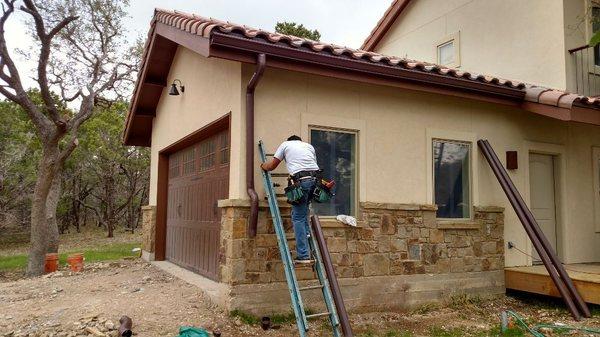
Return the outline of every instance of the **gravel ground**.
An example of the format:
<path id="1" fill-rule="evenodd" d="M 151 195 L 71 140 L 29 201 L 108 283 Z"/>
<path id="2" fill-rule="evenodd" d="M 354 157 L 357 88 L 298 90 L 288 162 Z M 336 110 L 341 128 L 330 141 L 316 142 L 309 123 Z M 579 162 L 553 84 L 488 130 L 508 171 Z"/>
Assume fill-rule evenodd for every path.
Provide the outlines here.
<path id="1" fill-rule="evenodd" d="M 179 326 L 188 325 L 204 328 L 209 331 L 220 330 L 223 337 L 266 336 L 298 336 L 294 322 L 283 324 L 280 329 L 264 331 L 258 326 L 245 324 L 239 317 L 233 317 L 212 305 L 197 287 L 185 283 L 140 260 L 125 261 L 89 264 L 84 272 L 75 274 L 63 270 L 56 273 L 33 279 L 23 279 L 17 273 L 0 275 L 0 336 L 117 336 L 118 319 L 123 315 L 129 315 L 134 321 L 133 329 L 137 336 L 145 337 L 164 336 L 176 336 Z M 560 302 L 539 299 L 528 296 L 505 297 L 492 300 L 471 299 L 464 297 L 454 298 L 443 306 L 427 305 L 410 313 L 368 313 L 351 315 L 352 325 L 356 336 L 490 336 L 497 335 L 499 311 L 511 308 L 534 322 L 559 323 L 600 327 L 600 309 L 594 308 L 595 317 L 580 323 L 572 321 Z M 311 336 L 328 336 L 324 322 L 315 322 Z M 572 334 L 578 336 L 590 336 L 583 334 Z"/>

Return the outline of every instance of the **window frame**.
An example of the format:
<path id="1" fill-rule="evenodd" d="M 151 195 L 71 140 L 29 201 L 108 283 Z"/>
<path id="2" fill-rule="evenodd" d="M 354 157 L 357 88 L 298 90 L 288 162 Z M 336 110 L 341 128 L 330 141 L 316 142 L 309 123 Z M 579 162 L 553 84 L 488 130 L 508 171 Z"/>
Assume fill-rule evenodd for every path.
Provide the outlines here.
<path id="1" fill-rule="evenodd" d="M 449 35 L 438 41 L 435 45 L 435 55 L 436 63 L 441 66 L 453 68 L 459 68 L 461 64 L 460 57 L 460 31 Z M 440 47 L 447 45 L 452 42 L 454 46 L 454 61 L 449 64 L 442 64 L 440 57 Z"/>
<path id="2" fill-rule="evenodd" d="M 469 167 L 470 171 L 470 208 L 471 206 L 470 218 L 436 218 L 440 222 L 449 222 L 458 223 L 462 222 L 469 223 L 474 221 L 474 209 L 479 203 L 479 163 L 481 160 L 479 151 L 475 150 L 478 138 L 477 134 L 472 132 L 430 128 L 426 128 L 425 136 L 426 166 L 427 173 L 426 178 L 426 193 L 427 203 L 431 205 L 435 205 L 434 198 L 435 185 L 433 183 L 434 168 L 433 153 L 433 140 L 438 139 L 469 143 L 471 144 L 471 151 L 470 158 L 471 162 Z"/>
<path id="3" fill-rule="evenodd" d="M 326 131 L 344 133 L 351 134 L 355 136 L 354 155 L 355 161 L 354 165 L 355 167 L 353 176 L 354 184 L 354 201 L 351 207 L 354 213 L 355 214 L 346 214 L 356 218 L 357 218 L 359 214 L 359 210 L 360 200 L 359 202 L 360 195 L 359 191 L 360 187 L 359 180 L 360 179 L 359 164 L 360 159 L 359 154 L 360 130 L 349 129 L 345 128 L 310 124 L 308 126 L 308 143 L 312 144 L 312 140 L 311 138 L 313 130 L 320 131 Z M 334 215 L 324 215 L 320 218 L 329 219 L 334 219 L 337 217 Z"/>
<path id="4" fill-rule="evenodd" d="M 433 151 L 434 142 L 442 142 L 468 145 L 469 149 L 468 154 L 468 184 L 469 206 L 468 204 L 469 215 L 468 217 L 456 218 L 447 218 L 437 217 L 437 211 L 436 214 L 436 218 L 441 221 L 465 221 L 473 219 L 473 208 L 474 210 L 473 196 L 473 143 L 469 141 L 442 138 L 434 137 L 429 144 L 432 154 L 431 158 L 432 166 L 432 188 L 433 204 L 437 205 L 435 198 L 435 188 L 436 184 L 435 177 L 435 161 L 433 157 L 435 154 Z"/>

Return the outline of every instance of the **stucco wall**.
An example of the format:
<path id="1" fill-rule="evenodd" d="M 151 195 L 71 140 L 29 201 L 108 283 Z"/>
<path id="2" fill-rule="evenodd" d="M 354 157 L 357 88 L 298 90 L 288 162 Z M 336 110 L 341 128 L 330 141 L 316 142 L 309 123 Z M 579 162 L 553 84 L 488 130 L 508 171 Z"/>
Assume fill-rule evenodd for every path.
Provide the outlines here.
<path id="1" fill-rule="evenodd" d="M 428 156 L 431 136 L 463 137 L 468 140 L 487 138 L 503 161 L 505 151 L 516 150 L 519 155 L 519 169 L 509 173 L 516 184 L 528 201 L 528 151 L 553 152 L 562 165 L 559 169 L 560 209 L 561 254 L 568 263 L 600 260 L 600 234 L 594 233 L 591 158 L 591 145 L 600 145 L 600 133 L 598 128 L 565 123 L 510 107 L 404 90 L 360 84 L 353 82 L 277 70 L 268 68 L 256 92 L 256 140 L 263 139 L 269 151 L 273 151 L 290 133 L 308 137 L 308 124 L 359 130 L 359 201 L 423 204 L 431 203 L 432 193 Z M 526 236 L 492 172 L 474 144 L 473 157 L 473 203 L 477 206 L 502 206 L 506 208 L 505 241 L 513 241 L 518 247 L 530 249 Z M 527 264 L 527 258 L 514 250 L 507 250 L 506 261 L 509 266 Z M 244 184 L 231 185 L 230 195 L 246 196 Z M 242 80 L 246 84 L 254 68 L 244 65 Z M 260 195 L 264 195 L 259 170 L 255 170 L 255 177 Z M 243 172 L 238 179 L 244 180 Z"/>
<path id="2" fill-rule="evenodd" d="M 156 205 L 158 158 L 159 151 L 217 119 L 231 112 L 232 123 L 231 142 L 231 149 L 232 157 L 239 154 L 239 137 L 241 91 L 240 87 L 241 75 L 241 67 L 240 63 L 217 59 L 202 57 L 187 49 L 179 47 L 174 59 L 167 82 L 169 85 L 176 78 L 180 79 L 185 87 L 185 92 L 178 96 L 168 96 L 169 86 L 165 88 L 157 108 L 157 112 L 153 124 L 152 136 L 149 205 Z M 230 169 L 234 172 L 238 171 L 237 161 L 231 160 Z"/>
<path id="3" fill-rule="evenodd" d="M 505 0 L 501 1 L 491 0 L 419 0 L 412 2 L 376 47 L 377 52 L 431 62 L 436 62 L 436 46 L 449 35 L 460 32 L 460 68 L 468 71 L 486 74 L 548 86 L 560 89 L 566 89 L 564 22 L 562 0 Z M 564 1 L 577 3 L 584 0 Z"/>

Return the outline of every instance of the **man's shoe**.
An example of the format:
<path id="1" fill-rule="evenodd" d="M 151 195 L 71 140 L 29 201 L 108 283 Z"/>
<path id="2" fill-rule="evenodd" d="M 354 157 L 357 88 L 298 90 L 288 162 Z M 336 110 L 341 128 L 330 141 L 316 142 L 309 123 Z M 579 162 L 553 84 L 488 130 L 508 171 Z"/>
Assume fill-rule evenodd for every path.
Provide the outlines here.
<path id="1" fill-rule="evenodd" d="M 314 262 L 315 261 L 309 258 L 308 258 L 298 259 L 298 258 L 294 260 L 295 265 L 296 264 L 310 264 Z"/>

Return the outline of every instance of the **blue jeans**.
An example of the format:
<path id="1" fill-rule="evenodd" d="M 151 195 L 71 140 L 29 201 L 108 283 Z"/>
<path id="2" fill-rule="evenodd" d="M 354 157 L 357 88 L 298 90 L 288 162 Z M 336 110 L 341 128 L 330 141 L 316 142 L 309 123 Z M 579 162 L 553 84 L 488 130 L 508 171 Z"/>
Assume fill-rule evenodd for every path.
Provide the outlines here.
<path id="1" fill-rule="evenodd" d="M 299 181 L 303 192 L 303 197 L 296 205 L 292 205 L 292 210 L 291 215 L 296 241 L 297 259 L 310 259 L 310 254 L 308 244 L 308 236 L 310 232 L 309 223 L 309 207 L 316 184 L 316 178 L 310 178 Z"/>

